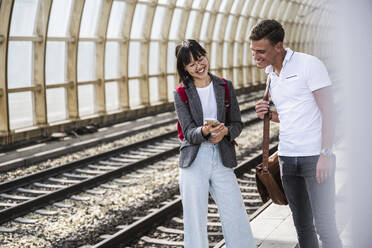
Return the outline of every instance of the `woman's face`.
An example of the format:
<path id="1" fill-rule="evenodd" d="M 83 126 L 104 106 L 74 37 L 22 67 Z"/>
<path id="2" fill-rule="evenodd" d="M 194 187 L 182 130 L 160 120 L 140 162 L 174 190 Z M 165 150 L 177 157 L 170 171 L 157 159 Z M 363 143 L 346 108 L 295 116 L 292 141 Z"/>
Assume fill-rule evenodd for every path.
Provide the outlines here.
<path id="1" fill-rule="evenodd" d="M 200 56 L 196 61 L 191 54 L 191 59 L 189 64 L 185 66 L 185 70 L 192 76 L 194 80 L 197 79 L 205 79 L 208 75 L 209 65 L 208 58 L 207 60 L 206 56 Z"/>

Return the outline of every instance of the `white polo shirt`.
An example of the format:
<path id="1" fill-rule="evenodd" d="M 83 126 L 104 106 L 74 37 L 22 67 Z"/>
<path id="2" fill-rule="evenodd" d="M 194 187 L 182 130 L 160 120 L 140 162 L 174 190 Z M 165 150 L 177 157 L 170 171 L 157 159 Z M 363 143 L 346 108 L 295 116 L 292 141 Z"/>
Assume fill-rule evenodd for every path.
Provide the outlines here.
<path id="1" fill-rule="evenodd" d="M 266 67 L 266 72 L 271 79 L 270 92 L 271 98 L 278 112 L 280 121 L 279 144 L 278 153 L 282 156 L 304 156 L 319 155 L 321 148 L 321 139 L 322 117 L 312 92 L 321 88 L 326 87 L 331 85 L 327 70 L 324 64 L 316 57 L 306 54 L 293 51 L 287 47 L 287 52 L 283 62 L 283 66 L 279 76 L 274 73 L 271 65 Z"/>

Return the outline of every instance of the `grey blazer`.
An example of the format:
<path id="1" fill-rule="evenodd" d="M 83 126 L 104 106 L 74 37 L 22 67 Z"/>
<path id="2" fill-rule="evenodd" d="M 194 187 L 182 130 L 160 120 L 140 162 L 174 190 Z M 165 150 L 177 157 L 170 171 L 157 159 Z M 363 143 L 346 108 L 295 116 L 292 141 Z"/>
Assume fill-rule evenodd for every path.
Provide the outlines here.
<path id="1" fill-rule="evenodd" d="M 189 107 L 182 101 L 177 91 L 174 91 L 174 103 L 178 118 L 182 128 L 185 139 L 181 143 L 180 149 L 179 166 L 183 168 L 190 166 L 195 159 L 201 143 L 207 141 L 202 134 L 201 130 L 203 123 L 203 113 L 201 103 L 194 83 L 189 79 L 183 86 L 188 97 Z M 217 105 L 217 119 L 226 125 L 229 131 L 229 135 L 224 137 L 219 143 L 219 147 L 222 161 L 224 166 L 232 168 L 237 165 L 235 148 L 230 142 L 238 136 L 239 136 L 242 130 L 242 124 L 240 111 L 238 103 L 231 81 L 224 81 L 220 78 L 212 74 L 208 74 L 211 76 L 215 93 Z M 230 98 L 230 123 L 226 124 L 225 95 L 225 90 L 223 84 L 228 83 Z"/>

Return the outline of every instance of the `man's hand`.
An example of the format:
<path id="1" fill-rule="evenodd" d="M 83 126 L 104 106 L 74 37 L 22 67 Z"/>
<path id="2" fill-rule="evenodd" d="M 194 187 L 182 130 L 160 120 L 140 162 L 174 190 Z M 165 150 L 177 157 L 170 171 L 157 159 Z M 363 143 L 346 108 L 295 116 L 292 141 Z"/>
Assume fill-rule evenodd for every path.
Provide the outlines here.
<path id="1" fill-rule="evenodd" d="M 255 106 L 256 113 L 258 117 L 258 118 L 263 119 L 265 114 L 268 113 L 269 109 L 269 101 L 261 100 L 257 102 Z"/>
<path id="2" fill-rule="evenodd" d="M 222 123 L 217 126 L 218 127 L 212 128 L 211 127 L 210 132 L 213 133 L 215 133 L 210 136 L 209 140 L 211 143 L 216 144 L 220 142 L 223 138 L 224 136 L 228 134 L 228 128 L 224 126 L 224 123 Z"/>
<path id="3" fill-rule="evenodd" d="M 316 174 L 317 182 L 320 183 L 324 182 L 328 177 L 332 175 L 334 168 L 334 156 L 328 156 L 320 155 L 317 165 L 316 170 Z"/>

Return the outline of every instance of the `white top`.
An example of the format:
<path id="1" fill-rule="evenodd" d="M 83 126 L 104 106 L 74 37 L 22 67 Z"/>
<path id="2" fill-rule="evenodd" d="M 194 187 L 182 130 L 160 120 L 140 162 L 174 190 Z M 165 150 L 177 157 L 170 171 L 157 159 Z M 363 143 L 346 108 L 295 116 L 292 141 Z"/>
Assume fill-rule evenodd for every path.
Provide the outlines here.
<path id="1" fill-rule="evenodd" d="M 217 119 L 217 106 L 215 94 L 212 80 L 209 85 L 203 88 L 196 88 L 201 102 L 203 113 L 203 118 L 210 118 Z"/>
<path id="2" fill-rule="evenodd" d="M 266 67 L 266 73 L 268 73 L 271 79 L 270 92 L 271 97 L 279 114 L 280 125 L 278 154 L 282 156 L 304 156 L 319 155 L 321 148 L 321 139 L 322 117 L 312 92 L 324 87 L 330 86 L 331 82 L 325 65 L 317 58 L 307 54 L 295 52 L 288 48 L 286 48 L 287 53 L 284 59 L 282 69 L 279 76 L 274 73 L 271 65 Z"/>

